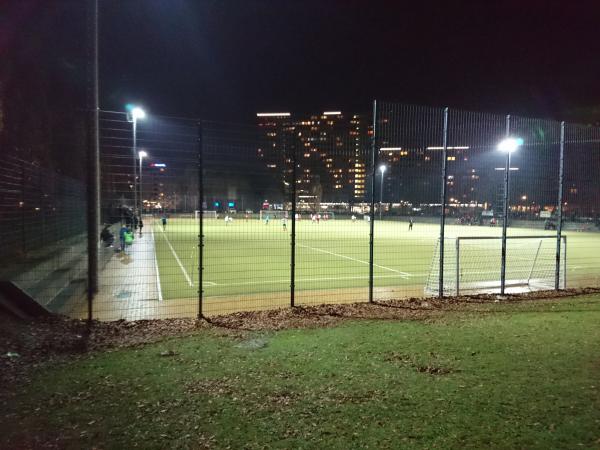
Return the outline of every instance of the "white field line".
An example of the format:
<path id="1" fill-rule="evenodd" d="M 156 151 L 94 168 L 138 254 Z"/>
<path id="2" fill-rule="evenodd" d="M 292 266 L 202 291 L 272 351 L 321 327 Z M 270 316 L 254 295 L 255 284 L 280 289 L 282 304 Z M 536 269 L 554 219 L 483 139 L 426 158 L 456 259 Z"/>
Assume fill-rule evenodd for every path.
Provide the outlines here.
<path id="1" fill-rule="evenodd" d="M 220 287 L 239 286 L 247 285 L 264 284 L 275 284 L 290 283 L 290 279 L 282 279 L 280 280 L 271 280 L 251 281 L 247 282 L 225 283 L 215 283 L 211 282 L 212 285 Z M 367 280 L 370 278 L 367 276 L 349 276 L 343 277 L 331 277 L 309 278 L 296 278 L 295 281 L 298 282 L 329 281 L 346 280 L 351 280 L 362 279 Z M 374 275 L 374 278 L 397 278 L 397 275 Z"/>
<path id="2" fill-rule="evenodd" d="M 187 281 L 190 286 L 193 286 L 194 284 L 191 279 L 181 262 L 177 254 L 173 248 L 166 234 L 162 228 L 163 227 L 159 227 L 159 228 L 164 235 L 166 241 L 172 253 L 180 267 Z"/>
<path id="3" fill-rule="evenodd" d="M 342 258 L 350 260 L 363 264 L 369 265 L 370 263 L 367 261 L 361 260 L 351 257 L 328 251 L 323 249 L 312 247 L 302 244 L 296 244 L 297 246 L 306 248 L 314 251 L 328 254 Z M 411 274 L 401 271 L 380 265 L 374 263 L 373 266 L 399 274 L 403 278 L 408 279 Z"/>
<path id="4" fill-rule="evenodd" d="M 159 270 L 157 261 L 156 252 L 156 246 L 154 234 L 154 227 L 151 227 L 151 231 L 153 244 L 154 248 L 154 261 L 156 277 L 156 281 L 158 293 L 159 301 L 163 301 L 162 290 L 160 280 Z"/>

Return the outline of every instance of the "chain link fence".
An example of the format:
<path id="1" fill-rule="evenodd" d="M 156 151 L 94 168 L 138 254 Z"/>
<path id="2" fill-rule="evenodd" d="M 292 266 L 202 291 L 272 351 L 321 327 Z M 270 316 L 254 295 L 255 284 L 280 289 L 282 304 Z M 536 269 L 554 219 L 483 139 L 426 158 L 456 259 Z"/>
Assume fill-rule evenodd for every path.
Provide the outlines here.
<path id="1" fill-rule="evenodd" d="M 58 174 L 20 156 L 8 154 L 3 156 L 3 163 L 0 169 L 0 255 L 3 262 L 0 266 L 0 280 L 13 282 L 45 308 L 55 313 L 79 315 L 80 311 L 84 310 L 87 272 L 86 233 L 86 187 L 81 181 Z"/>
<path id="2" fill-rule="evenodd" d="M 303 305 L 486 293 L 518 293 L 522 292 L 600 286 L 600 184 L 596 178 L 600 165 L 600 129 L 537 119 L 376 101 L 371 112 L 353 113 L 330 111 L 315 114 L 259 113 L 252 124 L 221 123 L 151 115 L 143 119 L 119 112 L 100 112 L 101 232 L 99 239 L 99 290 L 91 303 L 91 317 L 102 320 L 192 317 Z M 16 262 L 3 268 L 3 279 L 12 280 L 48 309 L 84 318 L 90 313 L 85 299 L 86 263 L 85 185 L 15 158 L 0 170 L 2 249 L 4 258 Z"/>

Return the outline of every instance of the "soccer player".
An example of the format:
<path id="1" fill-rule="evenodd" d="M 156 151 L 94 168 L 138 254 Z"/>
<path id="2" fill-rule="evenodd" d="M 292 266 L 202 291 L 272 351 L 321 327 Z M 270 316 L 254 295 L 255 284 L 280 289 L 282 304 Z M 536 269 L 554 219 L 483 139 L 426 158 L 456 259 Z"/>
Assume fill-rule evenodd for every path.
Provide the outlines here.
<path id="1" fill-rule="evenodd" d="M 284 216 L 281 220 L 283 228 L 283 231 L 287 231 L 287 218 L 285 217 Z"/>
<path id="2" fill-rule="evenodd" d="M 409 220 L 409 226 L 408 230 L 411 231 L 413 228 L 413 221 L 411 217 Z"/>
<path id="3" fill-rule="evenodd" d="M 351 217 L 352 222 L 355 222 L 356 221 L 356 217 L 357 216 L 353 215 Z"/>
<path id="4" fill-rule="evenodd" d="M 228 224 L 229 220 L 229 216 L 227 215 L 225 215 L 224 220 L 226 227 Z"/>
<path id="5" fill-rule="evenodd" d="M 268 225 L 269 223 L 270 218 L 268 214 L 265 217 L 265 225 Z"/>
<path id="6" fill-rule="evenodd" d="M 164 213 L 161 219 L 163 230 L 164 231 L 166 230 L 167 220 L 166 214 L 165 216 Z"/>

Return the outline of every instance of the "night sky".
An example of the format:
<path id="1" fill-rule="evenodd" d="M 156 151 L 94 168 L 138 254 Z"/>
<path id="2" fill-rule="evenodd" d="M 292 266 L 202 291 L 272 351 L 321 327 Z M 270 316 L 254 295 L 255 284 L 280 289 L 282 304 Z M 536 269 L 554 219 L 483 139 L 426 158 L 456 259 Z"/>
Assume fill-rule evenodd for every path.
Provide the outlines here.
<path id="1" fill-rule="evenodd" d="M 100 0 L 101 88 L 101 108 L 121 111 L 127 102 L 143 104 L 151 113 L 252 122 L 255 111 L 288 110 L 295 112 L 314 112 L 332 108 L 368 112 L 373 98 L 438 106 L 451 106 L 491 112 L 507 112 L 566 119 L 575 108 L 600 105 L 600 3 L 596 1 L 459 1 L 420 2 L 333 0 Z M 48 61 L 60 61 L 61 66 L 86 68 L 88 38 L 85 25 L 85 0 L 3 0 L 0 5 L 8 5 L 0 19 L 4 29 L 0 37 L 0 53 L 7 48 L 17 55 L 29 39 L 47 47 Z M 79 71 L 78 83 L 86 84 L 85 70 Z M 31 63 L 17 57 L 17 65 Z"/>
<path id="2" fill-rule="evenodd" d="M 145 104 L 150 109 L 170 114 L 244 118 L 259 110 L 319 111 L 326 107 L 368 111 L 373 98 L 442 106 L 447 105 L 479 110 L 532 114 L 545 117 L 557 117 L 573 107 L 600 104 L 600 3 L 580 1 L 442 1 L 438 2 L 243 0 L 218 1 L 106 0 L 102 2 L 102 53 L 103 107 L 118 108 L 127 100 Z"/>

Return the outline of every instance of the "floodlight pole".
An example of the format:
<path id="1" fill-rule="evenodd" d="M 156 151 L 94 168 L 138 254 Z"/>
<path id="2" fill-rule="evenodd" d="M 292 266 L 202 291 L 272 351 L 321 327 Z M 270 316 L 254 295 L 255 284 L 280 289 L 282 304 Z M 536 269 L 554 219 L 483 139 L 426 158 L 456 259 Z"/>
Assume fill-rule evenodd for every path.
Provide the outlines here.
<path id="1" fill-rule="evenodd" d="M 137 119 L 133 113 L 132 115 L 133 145 L 132 151 L 133 155 L 133 178 L 134 200 L 134 216 L 135 214 L 135 210 L 138 206 L 137 193 L 137 169 L 136 171 L 137 161 Z"/>
<path id="2" fill-rule="evenodd" d="M 144 154 L 138 154 L 139 158 L 139 210 L 138 215 L 139 213 L 139 218 L 141 219 L 143 211 L 143 204 L 142 193 L 143 189 L 142 182 L 142 164 L 144 156 Z"/>
<path id="3" fill-rule="evenodd" d="M 141 219 L 142 213 L 142 206 L 143 202 L 142 197 L 142 166 L 143 156 L 140 155 L 139 158 L 139 209 L 138 207 L 139 211 L 138 213 Z"/>
<path id="4" fill-rule="evenodd" d="M 505 295 L 506 273 L 506 251 L 507 228 L 509 201 L 509 179 L 510 169 L 511 151 L 506 151 L 506 157 L 504 179 L 504 205 L 503 214 L 502 237 L 501 266 L 501 295 Z M 506 115 L 506 137 L 508 138 L 510 134 L 510 115 Z"/>

